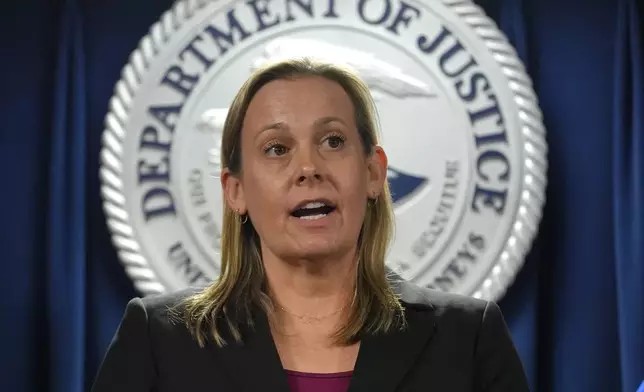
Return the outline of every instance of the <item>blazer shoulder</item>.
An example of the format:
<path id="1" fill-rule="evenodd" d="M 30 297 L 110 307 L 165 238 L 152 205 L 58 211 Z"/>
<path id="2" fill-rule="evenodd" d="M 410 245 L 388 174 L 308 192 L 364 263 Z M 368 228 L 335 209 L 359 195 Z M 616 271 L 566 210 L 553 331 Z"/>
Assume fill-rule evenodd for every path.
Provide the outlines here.
<path id="1" fill-rule="evenodd" d="M 442 332 L 434 344 L 437 349 L 449 352 L 451 357 L 458 357 L 459 353 L 474 365 L 472 376 L 474 385 L 478 391 L 519 392 L 529 392 L 528 382 L 522 363 L 500 309 L 495 302 L 453 293 L 447 293 L 418 286 L 408 282 L 400 281 L 395 287 L 405 308 L 410 311 L 411 320 L 434 324 L 434 329 Z"/>
<path id="2" fill-rule="evenodd" d="M 184 301 L 203 290 L 203 288 L 198 288 L 192 287 L 177 291 L 160 294 L 156 294 L 134 299 L 129 302 L 137 301 L 144 309 L 149 319 L 157 321 L 161 320 L 165 321 L 172 315 L 181 313 L 183 309 L 183 305 Z"/>
<path id="3" fill-rule="evenodd" d="M 394 285 L 394 289 L 398 294 L 403 305 L 408 308 L 423 308 L 432 310 L 439 315 L 446 313 L 476 314 L 480 317 L 490 303 L 490 301 L 480 299 L 464 295 L 444 292 L 419 286 L 413 283 L 400 281 Z"/>
<path id="4" fill-rule="evenodd" d="M 182 354 L 192 343 L 187 343 L 190 338 L 187 330 L 182 324 L 174 322 L 171 316 L 171 309 L 180 310 L 182 301 L 199 291 L 195 289 L 185 289 L 180 291 L 164 294 L 133 298 L 128 302 L 120 324 L 116 331 L 104 357 L 92 387 L 92 392 L 131 391 L 148 391 L 152 390 L 159 376 L 159 371 L 168 360 Z"/>

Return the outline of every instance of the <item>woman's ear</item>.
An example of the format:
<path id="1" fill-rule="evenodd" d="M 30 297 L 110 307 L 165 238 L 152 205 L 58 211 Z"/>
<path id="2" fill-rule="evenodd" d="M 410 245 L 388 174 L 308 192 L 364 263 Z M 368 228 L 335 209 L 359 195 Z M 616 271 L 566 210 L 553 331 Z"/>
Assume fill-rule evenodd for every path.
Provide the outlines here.
<path id="1" fill-rule="evenodd" d="M 242 183 L 239 177 L 234 175 L 226 168 L 222 170 L 220 178 L 225 200 L 229 208 L 237 212 L 238 214 L 242 215 L 246 213 L 246 205 Z"/>
<path id="2" fill-rule="evenodd" d="M 375 146 L 371 155 L 369 156 L 367 164 L 368 176 L 368 198 L 377 198 L 381 193 L 387 178 L 388 159 L 384 149 L 380 146 Z"/>

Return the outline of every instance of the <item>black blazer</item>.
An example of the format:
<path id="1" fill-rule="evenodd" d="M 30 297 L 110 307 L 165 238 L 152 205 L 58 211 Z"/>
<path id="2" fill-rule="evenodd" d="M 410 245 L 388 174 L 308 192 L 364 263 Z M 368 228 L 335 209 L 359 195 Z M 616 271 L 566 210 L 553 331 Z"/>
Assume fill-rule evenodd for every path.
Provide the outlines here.
<path id="1" fill-rule="evenodd" d="M 525 374 L 499 308 L 495 303 L 421 288 L 407 283 L 401 283 L 396 286 L 406 310 L 408 325 L 404 331 L 362 339 L 349 392 L 475 392 L 529 392 Z M 245 345 L 232 343 L 222 349 L 212 344 L 200 349 L 183 324 L 169 321 L 167 309 L 194 291 L 185 290 L 177 293 L 131 300 L 127 306 L 123 319 L 109 348 L 93 385 L 92 392 L 193 392 L 202 391 L 225 392 L 289 392 L 287 378 L 271 336 L 266 316 L 259 312 L 254 332 L 245 336 Z"/>

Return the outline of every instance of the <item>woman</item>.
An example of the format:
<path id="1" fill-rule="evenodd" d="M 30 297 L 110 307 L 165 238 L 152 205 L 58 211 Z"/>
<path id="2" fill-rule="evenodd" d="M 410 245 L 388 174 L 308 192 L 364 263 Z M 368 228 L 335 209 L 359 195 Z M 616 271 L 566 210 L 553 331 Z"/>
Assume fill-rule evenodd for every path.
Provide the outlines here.
<path id="1" fill-rule="evenodd" d="M 378 143 L 372 101 L 367 87 L 352 73 L 336 66 L 301 59 L 282 62 L 257 71 L 237 93 L 227 118 L 222 139 L 222 185 L 226 201 L 222 237 L 222 273 L 209 288 L 131 300 L 95 381 L 93 392 L 256 391 L 451 391 L 528 392 L 525 374 L 497 304 L 428 290 L 402 282 L 389 282 L 384 259 L 392 234 L 394 218 L 386 177 L 387 157 Z"/>

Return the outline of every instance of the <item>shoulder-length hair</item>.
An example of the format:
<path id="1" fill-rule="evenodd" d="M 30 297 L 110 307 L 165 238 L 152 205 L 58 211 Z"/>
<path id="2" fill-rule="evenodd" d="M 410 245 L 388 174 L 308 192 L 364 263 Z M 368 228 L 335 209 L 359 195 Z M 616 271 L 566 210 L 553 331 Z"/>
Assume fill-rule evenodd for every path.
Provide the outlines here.
<path id="1" fill-rule="evenodd" d="M 258 306 L 268 314 L 275 309 L 268 295 L 260 247 L 260 239 L 250 220 L 243 224 L 237 213 L 224 203 L 223 223 L 221 242 L 221 274 L 213 283 L 202 291 L 188 298 L 183 309 L 183 320 L 193 336 L 202 347 L 209 339 L 219 346 L 227 345 L 225 337 L 230 335 L 237 342 L 243 341 L 242 326 L 253 326 L 253 307 Z M 386 182 L 379 197 L 369 203 L 358 240 L 357 269 L 355 298 L 347 321 L 333 336 L 336 343 L 347 345 L 357 342 L 363 335 L 380 333 L 404 326 L 403 307 L 388 280 L 385 259 L 394 230 L 394 215 L 389 188 Z M 351 71 L 337 65 L 305 59 L 292 59 L 272 64 L 256 71 L 243 85 L 233 100 L 224 125 L 221 148 L 221 167 L 226 168 L 234 175 L 241 174 L 241 135 L 243 122 L 251 100 L 260 89 L 271 81 L 307 77 L 321 77 L 338 83 L 349 96 L 355 108 L 355 120 L 365 156 L 372 154 L 378 142 L 374 104 L 369 89 L 362 80 Z"/>

